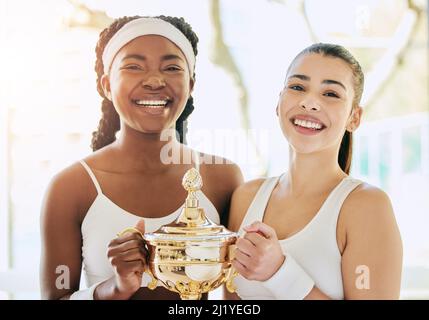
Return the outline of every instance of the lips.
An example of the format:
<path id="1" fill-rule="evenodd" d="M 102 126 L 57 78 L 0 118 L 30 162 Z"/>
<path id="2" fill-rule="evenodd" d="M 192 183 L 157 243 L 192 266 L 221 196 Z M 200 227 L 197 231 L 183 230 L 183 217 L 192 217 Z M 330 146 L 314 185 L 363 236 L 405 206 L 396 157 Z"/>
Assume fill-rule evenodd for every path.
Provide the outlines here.
<path id="1" fill-rule="evenodd" d="M 144 98 L 132 99 L 133 104 L 138 107 L 143 108 L 150 108 L 154 109 L 159 108 L 157 109 L 166 107 L 169 102 L 171 102 L 171 99 L 167 98 L 157 97 L 156 98 L 152 97 L 150 98 Z"/>
<path id="2" fill-rule="evenodd" d="M 304 128 L 307 129 L 315 131 L 320 131 L 326 128 L 326 125 L 320 120 L 315 117 L 306 115 L 297 115 L 290 118 L 291 123 L 296 127 Z"/>

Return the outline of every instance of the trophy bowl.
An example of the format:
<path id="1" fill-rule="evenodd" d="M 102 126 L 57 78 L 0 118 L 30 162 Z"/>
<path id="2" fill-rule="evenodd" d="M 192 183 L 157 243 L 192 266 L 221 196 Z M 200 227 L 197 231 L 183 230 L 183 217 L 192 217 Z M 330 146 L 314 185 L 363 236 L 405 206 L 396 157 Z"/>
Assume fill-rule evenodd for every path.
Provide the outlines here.
<path id="1" fill-rule="evenodd" d="M 147 273 L 152 277 L 152 281 L 148 284 L 148 289 L 156 289 L 158 281 L 168 290 L 178 293 L 183 300 L 195 300 L 200 299 L 201 295 L 217 288 L 224 283 L 228 291 L 234 292 L 233 278 L 237 275 L 231 264 L 238 234 L 230 231 L 223 226 L 215 223 L 205 216 L 204 209 L 200 207 L 195 193 L 202 188 L 202 179 L 198 171 L 192 167 L 183 177 L 182 185 L 189 192 L 179 217 L 172 223 L 162 226 L 156 231 L 142 235 L 146 243 L 149 254 Z"/>
<path id="2" fill-rule="evenodd" d="M 162 239 L 151 234 L 144 235 L 149 251 L 149 263 L 150 273 L 155 280 L 149 285 L 156 286 L 156 281 L 158 281 L 166 288 L 172 291 L 179 293 L 181 299 L 190 300 L 200 299 L 202 294 L 215 289 L 225 282 L 230 291 L 233 291 L 232 284 L 233 272 L 231 264 L 231 247 L 236 240 L 236 236 L 219 235 L 218 237 L 209 236 L 186 236 L 184 235 L 182 239 L 178 238 Z"/>

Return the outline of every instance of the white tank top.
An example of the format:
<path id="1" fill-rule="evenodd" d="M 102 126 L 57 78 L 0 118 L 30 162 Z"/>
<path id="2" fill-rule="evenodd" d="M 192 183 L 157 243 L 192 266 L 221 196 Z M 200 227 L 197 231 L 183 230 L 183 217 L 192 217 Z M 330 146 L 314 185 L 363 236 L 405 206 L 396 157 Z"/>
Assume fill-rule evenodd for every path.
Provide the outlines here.
<path id="1" fill-rule="evenodd" d="M 301 230 L 288 238 L 279 240 L 281 246 L 285 255 L 290 254 L 300 265 L 314 281 L 317 288 L 333 299 L 344 299 L 341 265 L 341 254 L 339 250 L 336 237 L 337 221 L 341 207 L 348 194 L 362 182 L 347 176 L 332 191 L 324 202 L 320 209 L 310 222 Z M 280 177 L 272 177 L 264 181 L 254 198 L 240 226 L 239 232 L 242 236 L 245 232 L 242 228 L 256 221 L 263 221 L 264 213 L 271 194 L 278 182 Z M 259 281 L 248 280 L 240 275 L 234 279 L 237 289 L 237 294 L 243 299 L 252 299 L 257 300 L 276 299 Z"/>
<path id="2" fill-rule="evenodd" d="M 163 225 L 173 222 L 178 216 L 184 204 L 172 213 L 159 218 L 147 218 L 138 216 L 124 210 L 103 194 L 102 190 L 94 174 L 87 164 L 83 161 L 79 161 L 86 170 L 91 178 L 97 190 L 97 196 L 88 210 L 81 226 L 83 267 L 86 283 L 88 287 L 99 282 L 106 280 L 114 275 L 112 267 L 107 256 L 107 250 L 109 242 L 113 239 L 117 237 L 117 233 L 126 228 L 134 226 L 140 219 L 144 219 L 145 223 L 145 232 L 152 232 L 158 229 Z M 205 209 L 206 215 L 214 222 L 220 224 L 220 217 L 215 207 L 202 191 L 198 191 L 197 195 L 199 199 L 201 207 Z M 150 281 L 150 277 L 144 272 L 141 286 L 145 288 Z M 199 169 L 198 162 L 195 169 Z"/>

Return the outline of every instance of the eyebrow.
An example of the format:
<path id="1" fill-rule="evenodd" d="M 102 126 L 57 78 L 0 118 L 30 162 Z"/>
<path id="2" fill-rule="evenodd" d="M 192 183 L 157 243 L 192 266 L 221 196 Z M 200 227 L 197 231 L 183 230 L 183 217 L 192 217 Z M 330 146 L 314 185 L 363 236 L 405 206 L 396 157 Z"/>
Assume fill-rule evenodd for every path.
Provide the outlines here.
<path id="1" fill-rule="evenodd" d="M 328 79 L 326 79 L 322 81 L 322 84 L 335 84 L 340 86 L 346 91 L 347 91 L 346 88 L 341 82 L 334 80 Z M 308 76 L 300 74 L 295 74 L 288 77 L 288 80 L 292 78 L 297 78 L 304 81 L 310 81 L 311 78 Z"/>
<path id="2" fill-rule="evenodd" d="M 122 57 L 122 61 L 129 59 L 134 59 L 142 61 L 146 61 L 146 57 L 144 55 L 136 54 L 128 54 L 130 55 L 126 55 L 123 59 Z M 183 61 L 184 62 L 185 62 L 182 57 L 179 56 L 174 54 L 168 54 L 161 57 L 161 61 L 173 60 L 178 59 Z"/>
<path id="3" fill-rule="evenodd" d="M 305 75 L 299 74 L 295 74 L 290 76 L 289 75 L 288 80 L 292 78 L 297 78 L 304 81 L 309 81 L 310 79 L 311 78 Z"/>

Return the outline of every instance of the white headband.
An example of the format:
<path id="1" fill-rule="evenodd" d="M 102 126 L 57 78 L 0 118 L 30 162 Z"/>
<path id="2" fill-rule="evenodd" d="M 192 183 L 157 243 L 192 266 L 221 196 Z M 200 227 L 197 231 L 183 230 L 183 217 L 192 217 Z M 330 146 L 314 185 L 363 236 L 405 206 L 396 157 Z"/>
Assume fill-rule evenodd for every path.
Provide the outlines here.
<path id="1" fill-rule="evenodd" d="M 149 35 L 159 35 L 168 39 L 180 48 L 186 58 L 191 77 L 193 76 L 195 64 L 195 57 L 192 46 L 190 42 L 181 31 L 171 24 L 161 19 L 155 18 L 138 18 L 127 23 L 111 38 L 104 49 L 102 57 L 104 69 L 104 73 L 107 74 L 115 56 L 122 47 L 132 40 L 140 36 Z"/>

